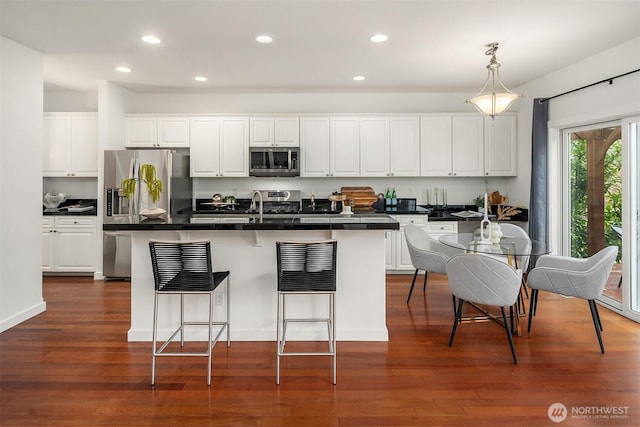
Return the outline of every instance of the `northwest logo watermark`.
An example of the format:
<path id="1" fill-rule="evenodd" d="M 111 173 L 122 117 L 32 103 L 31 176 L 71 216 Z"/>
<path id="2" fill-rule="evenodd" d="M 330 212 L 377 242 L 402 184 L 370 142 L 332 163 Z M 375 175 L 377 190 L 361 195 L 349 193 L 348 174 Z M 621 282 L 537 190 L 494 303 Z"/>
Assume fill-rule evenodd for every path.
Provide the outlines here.
<path id="1" fill-rule="evenodd" d="M 575 419 L 625 419 L 629 418 L 628 414 L 629 408 L 628 406 L 572 406 L 570 412 L 564 404 L 560 403 L 552 403 L 548 409 L 548 416 L 551 421 L 558 423 L 562 422 L 568 417 Z"/>

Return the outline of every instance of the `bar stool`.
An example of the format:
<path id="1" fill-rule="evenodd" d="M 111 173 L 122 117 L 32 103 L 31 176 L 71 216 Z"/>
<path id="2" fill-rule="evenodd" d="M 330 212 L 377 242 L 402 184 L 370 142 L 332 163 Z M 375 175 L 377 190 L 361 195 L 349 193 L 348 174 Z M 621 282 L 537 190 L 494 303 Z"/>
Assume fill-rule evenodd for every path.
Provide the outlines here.
<path id="1" fill-rule="evenodd" d="M 333 384 L 336 384 L 336 348 L 335 315 L 336 269 L 336 258 L 337 242 L 332 240 L 309 242 L 290 242 L 280 241 L 276 242 L 277 254 L 278 293 L 277 316 L 277 357 L 276 384 L 280 384 L 280 358 L 284 356 L 332 356 Z M 290 322 L 325 323 L 327 327 L 328 352 L 285 352 L 287 326 Z M 328 316 L 321 318 L 287 318 L 286 299 L 288 295 L 311 294 L 315 295 L 324 294 L 329 296 Z"/>
<path id="2" fill-rule="evenodd" d="M 150 240 L 149 244 L 155 285 L 153 332 L 152 386 L 155 382 L 155 375 L 156 357 L 167 356 L 179 357 L 184 356 L 200 356 L 208 358 L 207 385 L 211 385 L 211 366 L 212 350 L 223 332 L 227 331 L 227 347 L 230 346 L 229 322 L 230 318 L 229 301 L 230 303 L 229 271 L 213 272 L 212 265 L 211 246 L 209 240 L 173 241 Z M 160 295 L 180 295 L 180 324 L 170 337 L 158 348 L 157 343 L 158 304 Z M 165 350 L 179 332 L 181 351 L 184 346 L 184 332 L 185 326 L 208 326 L 208 344 L 205 352 L 170 352 Z M 208 321 L 184 321 L 184 295 L 208 295 L 209 302 Z M 214 304 L 214 292 L 226 278 L 226 320 L 221 322 L 214 322 L 213 310 Z M 219 330 L 214 339 L 214 326 L 220 326 Z"/>

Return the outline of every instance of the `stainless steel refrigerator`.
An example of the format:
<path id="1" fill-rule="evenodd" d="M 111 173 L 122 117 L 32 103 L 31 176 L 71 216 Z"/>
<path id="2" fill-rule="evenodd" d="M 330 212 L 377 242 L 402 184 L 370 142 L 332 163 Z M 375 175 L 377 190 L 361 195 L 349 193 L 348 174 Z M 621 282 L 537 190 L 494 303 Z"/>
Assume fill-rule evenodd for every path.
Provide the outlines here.
<path id="1" fill-rule="evenodd" d="M 104 152 L 104 222 L 127 220 L 135 215 L 134 220 L 140 220 L 138 213 L 147 208 L 148 199 L 144 183 L 138 183 L 135 195 L 130 199 L 124 195 L 121 185 L 125 178 L 139 178 L 141 164 L 155 165 L 157 176 L 163 183 L 163 190 L 155 206 L 166 211 L 160 218 L 167 219 L 184 211 L 188 211 L 192 206 L 192 181 L 189 175 L 189 156 L 170 150 L 108 150 Z M 107 279 L 131 277 L 131 232 L 104 232 L 103 241 L 103 274 Z"/>

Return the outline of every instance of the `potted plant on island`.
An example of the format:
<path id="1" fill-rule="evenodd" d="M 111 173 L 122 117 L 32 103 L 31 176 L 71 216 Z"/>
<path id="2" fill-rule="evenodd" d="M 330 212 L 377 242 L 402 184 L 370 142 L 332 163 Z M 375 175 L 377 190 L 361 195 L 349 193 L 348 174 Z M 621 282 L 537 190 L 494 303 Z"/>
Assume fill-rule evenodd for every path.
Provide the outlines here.
<path id="1" fill-rule="evenodd" d="M 134 203 L 133 199 L 136 193 L 136 186 L 139 181 L 145 183 L 148 199 L 146 209 L 140 211 L 140 215 L 152 218 L 160 216 L 166 212 L 164 209 L 156 207 L 155 204 L 159 201 L 163 188 L 163 184 L 161 180 L 157 178 L 155 166 L 149 164 L 142 164 L 139 173 L 139 177 L 135 178 L 127 178 L 122 181 L 121 186 L 124 194 L 129 200 L 133 207 Z"/>

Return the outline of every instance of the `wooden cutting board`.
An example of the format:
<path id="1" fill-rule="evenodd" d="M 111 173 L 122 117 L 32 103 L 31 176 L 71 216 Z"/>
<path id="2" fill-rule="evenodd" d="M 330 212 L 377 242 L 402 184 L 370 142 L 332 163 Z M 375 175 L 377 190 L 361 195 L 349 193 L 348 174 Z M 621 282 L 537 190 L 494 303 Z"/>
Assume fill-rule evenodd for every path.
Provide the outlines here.
<path id="1" fill-rule="evenodd" d="M 345 195 L 347 200 L 353 200 L 354 208 L 362 210 L 365 209 L 373 209 L 372 206 L 377 200 L 377 195 L 371 187 L 341 187 L 341 193 Z"/>

